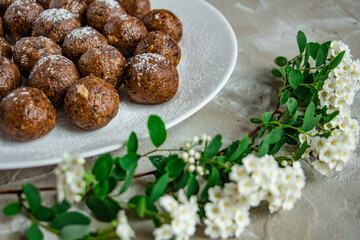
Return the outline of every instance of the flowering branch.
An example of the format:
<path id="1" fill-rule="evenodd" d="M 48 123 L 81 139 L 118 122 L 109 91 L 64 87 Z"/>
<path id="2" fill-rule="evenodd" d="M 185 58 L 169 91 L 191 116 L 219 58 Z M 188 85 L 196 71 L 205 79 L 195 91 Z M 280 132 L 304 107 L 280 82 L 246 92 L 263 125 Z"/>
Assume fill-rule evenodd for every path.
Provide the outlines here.
<path id="1" fill-rule="evenodd" d="M 283 84 L 278 95 L 278 104 L 273 113 L 266 112 L 258 118 L 252 118 L 250 122 L 257 124 L 254 131 L 222 149 L 222 137 L 218 135 L 212 138 L 206 135 L 194 138 L 179 148 L 171 149 L 159 149 L 166 139 L 167 133 L 163 122 L 158 116 L 150 116 L 148 120 L 148 130 L 154 149 L 144 154 L 139 153 L 137 135 L 132 132 L 127 143 L 127 153 L 123 156 L 114 158 L 108 153 L 97 159 L 92 169 L 85 166 L 85 159 L 79 156 L 64 155 L 63 160 L 56 169 L 58 200 L 52 207 L 43 206 L 39 190 L 30 184 L 25 184 L 21 190 L 10 190 L 6 193 L 17 193 L 20 200 L 4 207 L 4 213 L 9 216 L 18 214 L 23 210 L 33 222 L 28 231 L 28 238 L 43 239 L 41 229 L 51 231 L 63 239 L 102 239 L 119 238 L 126 240 L 133 238 L 135 234 L 127 220 L 124 208 L 135 211 L 140 218 L 152 218 L 155 228 L 153 233 L 156 240 L 173 239 L 188 239 L 195 234 L 197 224 L 205 224 L 205 234 L 212 238 L 220 238 L 239 237 L 250 222 L 250 209 L 258 206 L 261 202 L 266 201 L 271 213 L 284 209 L 290 210 L 301 196 L 301 191 L 305 184 L 305 177 L 299 161 L 302 157 L 310 160 L 314 168 L 326 176 L 341 170 L 350 159 L 359 137 L 359 123 L 351 118 L 349 107 L 352 103 L 356 93 L 360 88 L 360 60 L 353 61 L 347 46 L 341 42 L 334 41 L 322 43 L 308 42 L 304 33 L 299 30 L 297 40 L 300 54 L 288 61 L 285 57 L 278 57 L 274 60 L 278 67 L 271 70 L 274 77 L 282 78 Z M 133 179 L 147 175 L 154 175 L 155 181 L 149 184 L 142 194 L 133 196 L 127 201 L 121 201 L 117 198 L 130 187 Z M 149 160 L 154 167 L 154 171 L 135 175 L 138 163 L 141 158 Z M 81 213 L 69 210 L 72 204 L 83 201 L 91 212 L 91 218 Z M 92 217 L 110 224 L 104 228 L 92 231 L 90 225 Z M 295 146 L 295 151 L 283 155 L 282 147 L 287 144 Z M 41 190 L 55 190 L 55 188 L 46 188 Z"/>

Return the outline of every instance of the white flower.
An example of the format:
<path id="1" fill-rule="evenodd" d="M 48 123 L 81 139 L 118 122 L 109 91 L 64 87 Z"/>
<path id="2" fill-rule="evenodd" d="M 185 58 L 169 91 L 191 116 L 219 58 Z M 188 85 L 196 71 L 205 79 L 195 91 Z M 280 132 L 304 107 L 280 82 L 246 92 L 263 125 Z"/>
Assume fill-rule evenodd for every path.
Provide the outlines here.
<path id="1" fill-rule="evenodd" d="M 205 219 L 206 228 L 205 229 L 205 234 L 211 238 L 216 239 L 214 238 L 219 238 L 221 235 L 221 230 L 217 224 L 212 220 Z"/>
<path id="2" fill-rule="evenodd" d="M 130 240 L 130 239 L 135 237 L 135 233 L 129 224 L 124 210 L 120 210 L 117 217 L 117 222 L 116 233 L 120 239 L 125 240 Z"/>
<path id="3" fill-rule="evenodd" d="M 155 240 L 167 240 L 173 238 L 173 234 L 171 228 L 172 227 L 168 224 L 163 224 L 160 228 L 156 228 L 153 233 Z"/>
<path id="4" fill-rule="evenodd" d="M 217 185 L 213 187 L 208 190 L 208 194 L 209 198 L 210 201 L 215 202 L 219 200 L 220 200 L 220 199 L 222 195 L 222 190 L 220 186 Z"/>
<path id="5" fill-rule="evenodd" d="M 65 153 L 63 156 L 62 161 L 55 170 L 55 172 L 57 179 L 58 201 L 63 201 L 64 199 L 71 203 L 74 202 L 80 202 L 82 198 L 81 196 L 84 192 L 86 187 L 86 183 L 84 179 L 85 169 L 84 170 L 85 159 L 79 156 L 74 155 L 74 156 Z"/>
<path id="6" fill-rule="evenodd" d="M 230 174 L 229 175 L 230 180 L 237 182 L 238 182 L 244 178 L 244 177 L 248 175 L 246 170 L 245 170 L 244 166 L 238 165 L 234 165 L 231 170 Z"/>
<path id="7" fill-rule="evenodd" d="M 171 212 L 172 211 L 177 207 L 178 207 L 179 204 L 178 203 L 173 197 L 169 196 L 164 196 L 159 199 L 160 206 L 164 208 L 167 212 Z"/>

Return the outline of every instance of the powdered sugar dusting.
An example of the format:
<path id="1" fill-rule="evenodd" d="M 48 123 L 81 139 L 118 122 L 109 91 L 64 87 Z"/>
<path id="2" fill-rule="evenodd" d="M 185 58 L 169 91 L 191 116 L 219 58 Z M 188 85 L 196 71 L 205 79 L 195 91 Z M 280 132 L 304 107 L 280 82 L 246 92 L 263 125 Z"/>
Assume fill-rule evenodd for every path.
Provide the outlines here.
<path id="1" fill-rule="evenodd" d="M 56 23 L 60 22 L 64 20 L 68 20 L 74 18 L 74 15 L 69 11 L 65 9 L 57 9 L 53 8 L 55 9 L 48 9 L 41 13 L 38 18 L 37 21 L 48 21 Z"/>
<path id="2" fill-rule="evenodd" d="M 14 1 L 9 7 L 10 8 L 11 6 L 11 8 L 20 6 L 21 7 L 24 9 L 28 10 L 32 10 L 31 9 L 30 5 L 38 7 L 38 4 L 36 4 L 36 0 L 16 0 L 18 1 Z M 25 8 L 23 8 L 24 6 L 25 4 Z"/>
<path id="3" fill-rule="evenodd" d="M 39 70 L 37 69 L 43 67 L 44 64 L 48 64 L 47 69 L 45 69 L 51 73 L 57 71 L 56 66 L 58 65 L 59 61 L 65 62 L 69 64 L 73 64 L 72 61 L 61 55 L 48 55 L 50 56 L 43 57 L 39 60 L 37 61 L 30 74 L 29 78 L 31 78 L 34 72 Z"/>
<path id="4" fill-rule="evenodd" d="M 132 65 L 136 72 L 153 72 L 157 71 L 159 62 L 167 61 L 167 59 L 161 55 L 152 53 L 143 53 L 145 54 L 136 55 L 132 61 L 135 61 L 136 63 Z"/>
<path id="5" fill-rule="evenodd" d="M 96 36 L 100 34 L 100 33 L 91 27 L 83 27 L 75 29 L 69 34 L 68 34 L 66 38 L 75 39 L 86 39 L 90 37 L 95 38 L 99 38 Z"/>
<path id="6" fill-rule="evenodd" d="M 120 6 L 117 1 L 113 0 L 96 0 L 96 2 L 101 2 L 105 3 L 108 7 L 110 9 L 116 8 L 120 8 Z"/>

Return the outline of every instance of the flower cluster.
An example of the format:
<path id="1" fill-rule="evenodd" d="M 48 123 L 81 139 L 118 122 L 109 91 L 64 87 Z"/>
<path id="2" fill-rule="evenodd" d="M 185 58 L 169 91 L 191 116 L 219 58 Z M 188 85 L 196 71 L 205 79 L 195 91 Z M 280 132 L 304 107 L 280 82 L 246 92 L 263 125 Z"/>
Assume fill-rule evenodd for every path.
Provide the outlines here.
<path id="1" fill-rule="evenodd" d="M 202 154 L 200 151 L 197 151 L 193 148 L 195 147 L 202 144 L 203 143 L 207 143 L 211 141 L 211 137 L 205 134 L 203 134 L 200 138 L 196 136 L 193 137 L 191 142 L 186 142 L 184 151 L 185 150 L 181 156 L 182 160 L 186 163 L 187 163 L 187 168 L 190 173 L 192 173 L 196 171 L 197 174 L 201 176 L 210 174 L 209 173 L 209 171 L 205 169 L 203 165 L 200 161 Z"/>
<path id="2" fill-rule="evenodd" d="M 130 239 L 135 237 L 135 233 L 129 224 L 124 210 L 120 210 L 117 216 L 117 222 L 116 233 L 121 240 L 130 240 Z"/>
<path id="3" fill-rule="evenodd" d="M 167 212 L 170 213 L 171 219 L 172 219 L 170 224 L 164 224 L 160 227 L 154 230 L 154 235 L 156 240 L 165 240 L 174 238 L 178 240 L 183 240 L 188 239 L 195 234 L 196 230 L 196 225 L 200 222 L 198 214 L 199 208 L 197 204 L 197 196 L 191 196 L 189 201 L 187 198 L 183 190 L 180 190 L 177 194 L 178 202 L 174 197 L 167 195 L 164 196 L 159 199 L 160 206 Z"/>
<path id="4" fill-rule="evenodd" d="M 285 168 L 280 168 L 278 163 L 273 156 L 269 155 L 259 158 L 252 154 L 250 154 L 243 159 L 243 165 L 234 165 L 231 170 L 229 177 L 232 182 L 226 183 L 222 189 L 218 186 L 209 189 L 208 193 L 210 202 L 205 205 L 205 212 L 206 218 L 204 222 L 206 225 L 205 234 L 213 238 L 220 238 L 224 239 L 234 236 L 239 237 L 246 226 L 250 224 L 249 213 L 249 208 L 258 206 L 261 201 L 265 200 L 269 202 L 269 210 L 272 213 L 281 209 L 289 209 L 293 208 L 294 204 L 301 196 L 301 190 L 305 184 L 305 177 L 299 162 L 294 162 L 292 167 L 287 165 Z"/>
<path id="5" fill-rule="evenodd" d="M 323 89 L 319 91 L 318 95 L 320 100 L 319 108 L 326 106 L 329 113 L 339 110 L 339 115 L 330 122 L 324 125 L 324 129 L 332 131 L 330 137 L 319 137 L 324 131 L 317 129 L 312 130 L 310 134 L 316 137 L 310 137 L 300 133 L 299 137 L 301 142 L 307 140 L 309 146 L 307 153 L 304 157 L 308 157 L 310 152 L 317 159 L 312 162 L 313 167 L 321 173 L 328 176 L 336 171 L 340 171 L 343 167 L 351 158 L 352 154 L 356 147 L 356 143 L 359 137 L 359 125 L 357 121 L 351 118 L 351 113 L 349 108 L 353 101 L 356 94 L 360 89 L 360 60 L 353 61 L 351 56 L 349 47 L 340 41 L 332 41 L 330 51 L 332 60 L 334 58 L 343 51 L 345 52 L 342 62 L 334 69 L 330 72 L 328 77 L 324 82 Z"/>
<path id="6" fill-rule="evenodd" d="M 57 179 L 58 201 L 62 202 L 64 199 L 71 203 L 74 202 L 80 202 L 82 198 L 81 196 L 84 192 L 86 187 L 86 183 L 84 179 L 85 171 L 84 167 L 85 161 L 84 157 L 76 156 L 72 156 L 66 153 L 63 155 L 62 162 L 58 166 L 55 172 Z"/>

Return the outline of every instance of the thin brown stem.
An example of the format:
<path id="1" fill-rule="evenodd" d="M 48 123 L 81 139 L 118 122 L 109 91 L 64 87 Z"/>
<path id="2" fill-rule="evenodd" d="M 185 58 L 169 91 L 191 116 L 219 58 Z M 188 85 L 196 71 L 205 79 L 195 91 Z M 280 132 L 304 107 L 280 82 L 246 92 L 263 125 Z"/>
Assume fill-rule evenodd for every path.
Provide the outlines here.
<path id="1" fill-rule="evenodd" d="M 23 193 L 23 190 L 21 189 L 6 189 L 4 190 L 0 190 L 0 195 L 9 194 L 15 194 L 19 195 Z M 133 176 L 134 179 L 139 178 L 150 175 L 154 174 L 157 171 L 151 171 L 147 172 L 141 173 Z M 52 186 L 48 187 L 43 187 L 37 189 L 40 191 L 56 191 L 58 187 Z M 124 180 L 119 180 L 122 181 Z"/>

